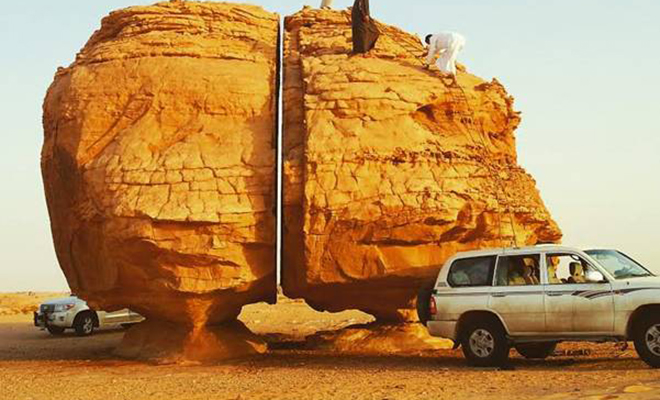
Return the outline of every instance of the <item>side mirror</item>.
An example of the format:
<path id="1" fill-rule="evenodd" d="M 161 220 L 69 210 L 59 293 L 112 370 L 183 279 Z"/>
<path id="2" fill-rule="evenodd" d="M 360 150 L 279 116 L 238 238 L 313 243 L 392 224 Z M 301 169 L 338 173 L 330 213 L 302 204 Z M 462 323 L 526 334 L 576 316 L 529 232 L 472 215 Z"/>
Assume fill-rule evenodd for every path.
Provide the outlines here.
<path id="1" fill-rule="evenodd" d="M 590 270 L 586 272 L 585 276 L 586 280 L 590 283 L 601 283 L 606 282 L 606 281 L 602 273 L 598 271 Z"/>

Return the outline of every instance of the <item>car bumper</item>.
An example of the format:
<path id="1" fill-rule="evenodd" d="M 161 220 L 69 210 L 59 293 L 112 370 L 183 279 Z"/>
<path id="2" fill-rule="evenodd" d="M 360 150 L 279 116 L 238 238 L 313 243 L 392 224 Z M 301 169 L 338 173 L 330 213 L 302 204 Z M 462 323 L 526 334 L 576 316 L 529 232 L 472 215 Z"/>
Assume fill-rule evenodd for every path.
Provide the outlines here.
<path id="1" fill-rule="evenodd" d="M 48 326 L 54 326 L 64 328 L 70 328 L 72 325 L 72 321 L 69 313 L 63 312 L 58 312 L 49 314 L 45 314 L 34 312 L 33 318 L 34 320 L 34 325 L 41 328 L 45 328 Z"/>
<path id="2" fill-rule="evenodd" d="M 427 324 L 428 331 L 431 336 L 447 338 L 456 341 L 456 331 L 457 321 L 428 321 Z"/>

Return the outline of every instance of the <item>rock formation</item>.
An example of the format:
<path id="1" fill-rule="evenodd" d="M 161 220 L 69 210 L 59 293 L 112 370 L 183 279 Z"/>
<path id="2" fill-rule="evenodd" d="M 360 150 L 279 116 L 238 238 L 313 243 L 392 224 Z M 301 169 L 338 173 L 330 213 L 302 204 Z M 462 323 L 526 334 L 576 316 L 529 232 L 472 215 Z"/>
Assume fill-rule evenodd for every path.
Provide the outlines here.
<path id="1" fill-rule="evenodd" d="M 383 34 L 370 56 L 351 56 L 350 16 L 348 12 L 306 9 L 285 19 L 284 78 L 284 239 L 282 275 L 284 291 L 289 297 L 303 298 L 317 310 L 337 311 L 356 308 L 374 315 L 381 322 L 399 322 L 414 319 L 413 302 L 419 286 L 435 277 L 444 260 L 459 250 L 529 244 L 560 241 L 561 233 L 542 202 L 532 177 L 517 165 L 514 132 L 520 121 L 511 97 L 497 81 L 487 82 L 461 69 L 455 86 L 422 66 L 424 51 L 419 38 L 392 27 L 381 25 Z"/>
<path id="2" fill-rule="evenodd" d="M 42 152 L 42 169 L 56 252 L 71 289 L 95 307 L 108 311 L 128 307 L 146 316 L 148 321 L 130 331 L 122 349 L 134 356 L 176 357 L 177 350 L 202 358 L 214 353 L 215 358 L 264 351 L 264 347 L 234 321 L 244 304 L 276 299 L 275 237 L 276 233 L 275 192 L 279 17 L 255 6 L 224 3 L 164 2 L 153 6 L 133 7 L 109 14 L 70 67 L 59 70 L 46 98 L 44 108 L 45 141 Z M 170 338 L 169 351 L 159 352 L 144 343 L 143 338 L 154 332 L 165 338 L 174 323 L 179 328 Z M 190 351 L 191 344 L 204 342 L 201 352 Z M 222 350 L 238 340 L 245 345 Z M 226 322 L 228 326 L 204 330 Z"/>

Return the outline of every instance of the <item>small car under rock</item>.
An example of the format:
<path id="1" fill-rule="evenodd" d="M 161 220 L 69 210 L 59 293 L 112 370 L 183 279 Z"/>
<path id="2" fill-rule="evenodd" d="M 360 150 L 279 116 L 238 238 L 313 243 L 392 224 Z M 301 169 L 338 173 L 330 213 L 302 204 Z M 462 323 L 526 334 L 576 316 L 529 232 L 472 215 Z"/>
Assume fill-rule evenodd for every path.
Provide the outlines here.
<path id="1" fill-rule="evenodd" d="M 64 333 L 66 329 L 72 329 L 80 336 L 87 336 L 92 334 L 96 328 L 110 326 L 120 326 L 129 327 L 133 324 L 143 321 L 144 319 L 141 315 L 127 309 L 114 312 L 108 312 L 92 310 L 86 302 L 73 295 L 70 297 L 48 301 L 40 305 L 38 311 L 34 312 L 34 325 L 46 330 L 53 335 L 60 335 Z"/>

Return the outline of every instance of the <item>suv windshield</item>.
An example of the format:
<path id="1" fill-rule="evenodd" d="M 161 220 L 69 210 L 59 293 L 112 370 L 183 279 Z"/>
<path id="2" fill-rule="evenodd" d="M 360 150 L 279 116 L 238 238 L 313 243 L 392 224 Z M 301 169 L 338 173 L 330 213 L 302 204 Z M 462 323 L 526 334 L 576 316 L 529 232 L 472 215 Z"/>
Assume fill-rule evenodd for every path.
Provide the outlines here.
<path id="1" fill-rule="evenodd" d="M 586 253 L 593 258 L 611 274 L 617 279 L 625 279 L 639 277 L 654 276 L 650 272 L 641 265 L 621 252 L 613 250 L 587 250 Z"/>

